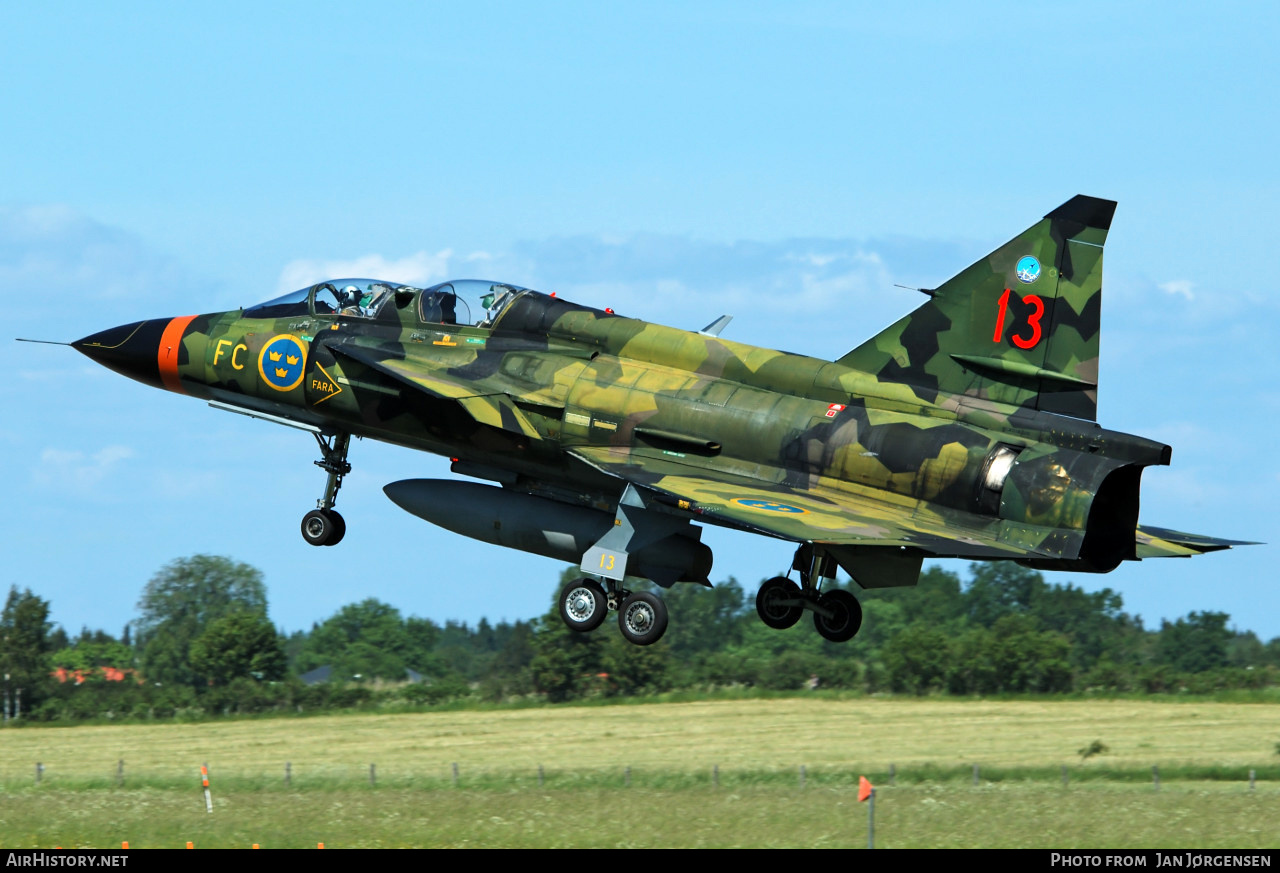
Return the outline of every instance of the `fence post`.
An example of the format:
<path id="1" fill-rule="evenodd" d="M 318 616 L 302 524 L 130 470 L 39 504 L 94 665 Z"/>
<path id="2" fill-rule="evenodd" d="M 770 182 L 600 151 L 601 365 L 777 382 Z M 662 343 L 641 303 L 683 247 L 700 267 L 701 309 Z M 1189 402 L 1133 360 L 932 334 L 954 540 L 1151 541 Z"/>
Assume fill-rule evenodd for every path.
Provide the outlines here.
<path id="1" fill-rule="evenodd" d="M 1255 775 L 1256 771 L 1254 769 L 1250 769 L 1249 774 L 1249 788 L 1250 792 L 1253 792 L 1255 788 Z"/>
<path id="2" fill-rule="evenodd" d="M 629 788 L 631 785 L 631 767 L 628 765 L 625 769 L 625 774 L 624 779 L 625 787 Z"/>
<path id="3" fill-rule="evenodd" d="M 458 787 L 459 779 L 459 768 L 457 763 L 453 761 L 452 766 L 452 778 L 454 788 Z"/>
<path id="4" fill-rule="evenodd" d="M 717 791 L 719 786 L 718 769 L 718 764 L 713 766 L 713 789 Z"/>
<path id="5" fill-rule="evenodd" d="M 807 774 L 805 765 L 800 765 L 799 772 L 799 787 L 802 791 L 805 787 Z"/>
<path id="6" fill-rule="evenodd" d="M 376 787 L 376 765 L 373 763 L 371 763 L 369 769 L 369 777 L 371 786 Z"/>
<path id="7" fill-rule="evenodd" d="M 119 759 L 118 761 L 116 778 L 118 786 L 122 786 L 124 779 L 124 763 L 123 759 Z"/>
<path id="8" fill-rule="evenodd" d="M 291 787 L 291 762 L 286 761 L 285 766 L 285 781 L 286 787 Z"/>
<path id="9" fill-rule="evenodd" d="M 875 791 L 874 786 L 870 792 L 869 798 L 868 815 L 868 849 L 874 849 L 874 819 Z"/>
<path id="10" fill-rule="evenodd" d="M 889 766 L 889 782 L 891 786 L 896 785 L 896 767 L 892 762 Z"/>
<path id="11" fill-rule="evenodd" d="M 44 768 L 43 763 L 37 762 L 35 766 L 35 780 L 36 784 L 40 784 L 42 779 L 42 775 Z M 1252 777 L 1252 770 L 1251 775 Z"/>
<path id="12" fill-rule="evenodd" d="M 1153 765 L 1152 770 L 1154 790 L 1159 791 L 1160 787 L 1160 783 L 1158 769 L 1158 765 Z"/>
<path id="13" fill-rule="evenodd" d="M 973 785 L 976 786 L 979 784 L 980 775 L 979 774 L 979 766 L 976 762 L 973 766 L 973 776 L 972 774 Z"/>
<path id="14" fill-rule="evenodd" d="M 538 769 L 538 785 L 541 790 L 544 784 L 544 770 L 543 765 L 539 764 Z"/>
<path id="15" fill-rule="evenodd" d="M 1069 779 L 1068 770 L 1064 764 L 1061 768 L 1061 779 L 1063 787 L 1068 787 L 1069 783 Z"/>

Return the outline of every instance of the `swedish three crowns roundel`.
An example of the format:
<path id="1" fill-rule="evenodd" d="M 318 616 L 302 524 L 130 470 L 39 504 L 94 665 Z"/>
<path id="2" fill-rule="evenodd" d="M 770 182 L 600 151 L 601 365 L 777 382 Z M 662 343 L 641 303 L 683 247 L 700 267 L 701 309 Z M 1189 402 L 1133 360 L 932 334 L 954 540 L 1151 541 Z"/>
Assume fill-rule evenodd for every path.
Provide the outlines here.
<path id="1" fill-rule="evenodd" d="M 294 389 L 302 382 L 305 366 L 306 349 L 299 339 L 291 335 L 277 335 L 264 345 L 258 357 L 258 370 L 263 380 L 271 387 L 279 391 L 288 391 Z"/>

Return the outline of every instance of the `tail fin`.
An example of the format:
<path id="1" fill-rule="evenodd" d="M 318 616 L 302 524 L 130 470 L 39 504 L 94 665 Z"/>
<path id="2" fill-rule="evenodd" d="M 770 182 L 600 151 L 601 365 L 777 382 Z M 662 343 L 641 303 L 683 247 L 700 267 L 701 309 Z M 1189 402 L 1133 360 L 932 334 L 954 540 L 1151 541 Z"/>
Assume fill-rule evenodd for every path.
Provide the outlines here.
<path id="1" fill-rule="evenodd" d="M 1096 415 L 1101 297 L 1102 250 L 1117 203 L 1079 194 L 1009 242 L 930 293 L 930 301 L 840 359 L 839 363 L 875 374 L 883 381 L 908 383 L 917 395 L 931 402 L 947 402 L 947 395 L 978 397 L 1004 404 L 1094 420 Z"/>

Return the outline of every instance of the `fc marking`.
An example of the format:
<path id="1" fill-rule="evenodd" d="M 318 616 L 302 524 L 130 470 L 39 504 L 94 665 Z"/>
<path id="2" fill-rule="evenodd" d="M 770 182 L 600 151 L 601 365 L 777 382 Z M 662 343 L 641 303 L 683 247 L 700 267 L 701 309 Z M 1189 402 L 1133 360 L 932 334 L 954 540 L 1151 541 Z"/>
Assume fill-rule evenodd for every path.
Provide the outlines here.
<path id="1" fill-rule="evenodd" d="M 231 350 L 230 357 L 231 366 L 237 370 L 242 370 L 244 365 L 239 358 L 240 353 L 248 350 L 248 346 L 241 342 L 237 342 Z M 233 345 L 232 341 L 225 339 L 219 339 L 216 344 L 212 363 L 215 367 L 223 355 L 226 351 L 226 347 Z"/>
<path id="2" fill-rule="evenodd" d="M 754 498 L 735 498 L 730 502 L 752 509 L 769 512 L 787 514 L 807 514 L 808 510 L 803 508 L 783 503 Z"/>

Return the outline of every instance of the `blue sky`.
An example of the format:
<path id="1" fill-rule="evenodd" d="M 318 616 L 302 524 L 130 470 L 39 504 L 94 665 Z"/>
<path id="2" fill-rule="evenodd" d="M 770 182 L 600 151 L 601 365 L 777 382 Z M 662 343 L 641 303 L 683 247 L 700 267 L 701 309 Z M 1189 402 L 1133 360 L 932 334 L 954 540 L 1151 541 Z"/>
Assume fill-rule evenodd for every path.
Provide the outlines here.
<path id="1" fill-rule="evenodd" d="M 1280 185 L 1277 171 L 1280 13 L 1274 5 L 921 3 L 903 10 L 843 3 L 582 3 L 8 4 L 0 10 L 0 161 L 0 286 L 9 297 L 0 360 L 0 467 L 8 494 L 0 510 L 3 579 L 51 599 L 56 622 L 121 631 L 147 579 L 169 560 L 202 552 L 229 555 L 264 570 L 274 621 L 294 631 L 368 596 L 436 621 L 529 618 L 547 609 L 559 564 L 443 533 L 390 504 L 380 486 L 399 478 L 447 476 L 447 460 L 359 441 L 340 503 L 350 531 L 340 547 L 314 550 L 301 540 L 297 522 L 323 489 L 310 438 L 124 380 L 67 349 L 12 343 L 11 336 L 69 340 L 127 321 L 245 306 L 328 275 L 371 274 L 415 283 L 466 275 L 508 280 L 654 321 L 695 328 L 731 312 L 730 338 L 835 359 L 918 303 L 894 284 L 935 286 L 1078 192 L 1119 200 L 1106 258 L 1099 421 L 1172 444 L 1173 466 L 1146 472 L 1142 518 L 1151 525 L 1277 543 L 1280 328 L 1269 264 Z M 1140 562 L 1103 576 L 1049 574 L 1050 581 L 1113 587 L 1150 627 L 1198 609 L 1221 610 L 1265 639 L 1280 635 L 1273 547 L 1260 546 L 1188 561 Z M 789 563 L 785 544 L 711 530 L 718 579 L 733 575 L 749 587 Z"/>

